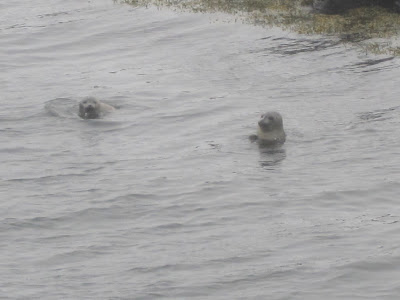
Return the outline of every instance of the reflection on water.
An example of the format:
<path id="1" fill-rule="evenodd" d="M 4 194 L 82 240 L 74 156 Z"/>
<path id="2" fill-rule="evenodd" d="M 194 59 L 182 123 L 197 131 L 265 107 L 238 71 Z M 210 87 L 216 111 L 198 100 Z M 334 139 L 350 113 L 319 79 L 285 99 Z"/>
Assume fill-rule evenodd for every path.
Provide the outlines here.
<path id="1" fill-rule="evenodd" d="M 275 169 L 276 165 L 279 165 L 286 157 L 286 151 L 280 147 L 267 147 L 260 145 L 259 144 L 260 154 L 260 165 L 263 167 L 267 169 L 271 168 Z"/>
<path id="2" fill-rule="evenodd" d="M 365 61 L 350 64 L 347 68 L 347 69 L 352 71 L 356 73 L 379 72 L 384 70 L 388 70 L 394 68 L 399 68 L 399 65 L 393 61 L 395 57 L 384 57 L 386 58 L 378 59 L 369 59 Z"/>
<path id="3" fill-rule="evenodd" d="M 279 41 L 279 45 L 270 46 L 272 47 L 261 50 L 269 53 L 280 54 L 285 56 L 288 55 L 294 55 L 305 52 L 310 52 L 319 51 L 330 48 L 334 47 L 340 44 L 340 42 L 335 40 L 323 39 L 322 38 L 317 40 L 316 39 L 294 38 L 280 37 L 272 39 L 275 41 Z"/>
<path id="4" fill-rule="evenodd" d="M 383 121 L 389 119 L 387 118 L 391 118 L 390 114 L 395 111 L 398 111 L 400 107 L 398 105 L 397 107 L 393 107 L 391 108 L 385 109 L 369 112 L 361 113 L 359 114 L 359 118 L 364 121 L 370 122 L 373 121 Z"/>

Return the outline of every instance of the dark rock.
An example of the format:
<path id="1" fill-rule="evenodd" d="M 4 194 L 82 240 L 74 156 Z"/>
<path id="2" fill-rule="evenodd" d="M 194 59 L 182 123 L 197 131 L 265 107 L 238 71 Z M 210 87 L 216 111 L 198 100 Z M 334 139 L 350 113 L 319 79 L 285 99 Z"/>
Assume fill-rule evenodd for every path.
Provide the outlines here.
<path id="1" fill-rule="evenodd" d="M 355 8 L 363 6 L 373 6 L 377 5 L 395 10 L 395 11 L 400 12 L 400 0 L 314 0 L 313 3 L 314 9 L 319 12 L 324 13 L 333 14 L 342 13 L 349 9 Z"/>

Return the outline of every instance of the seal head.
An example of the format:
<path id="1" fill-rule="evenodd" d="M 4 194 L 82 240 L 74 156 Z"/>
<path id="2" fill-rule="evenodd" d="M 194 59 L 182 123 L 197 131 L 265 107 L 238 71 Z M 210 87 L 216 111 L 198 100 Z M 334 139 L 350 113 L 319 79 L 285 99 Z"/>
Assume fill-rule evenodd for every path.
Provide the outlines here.
<path id="1" fill-rule="evenodd" d="M 253 142 L 257 140 L 260 145 L 266 146 L 279 145 L 284 143 L 286 139 L 286 135 L 283 127 L 283 123 L 282 116 L 277 112 L 268 112 L 261 115 L 260 121 L 259 119 L 258 126 L 257 135 L 250 136 L 250 140 Z"/>
<path id="2" fill-rule="evenodd" d="M 99 102 L 96 98 L 92 97 L 85 97 L 79 104 L 79 116 L 85 119 L 94 119 L 99 118 L 100 114 L 99 113 L 100 111 L 99 106 L 100 108 L 100 104 Z"/>
<path id="3" fill-rule="evenodd" d="M 114 111 L 115 109 L 114 107 L 105 103 L 101 102 L 95 98 L 93 97 L 85 97 L 79 104 L 79 115 L 81 118 L 88 119 L 94 119 L 99 118 L 110 112 Z"/>

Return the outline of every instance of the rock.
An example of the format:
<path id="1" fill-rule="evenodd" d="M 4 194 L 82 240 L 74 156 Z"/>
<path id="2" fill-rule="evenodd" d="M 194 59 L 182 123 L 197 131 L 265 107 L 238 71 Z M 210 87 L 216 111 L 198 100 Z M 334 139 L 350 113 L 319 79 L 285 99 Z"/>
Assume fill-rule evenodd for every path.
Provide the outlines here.
<path id="1" fill-rule="evenodd" d="M 314 0 L 313 5 L 315 10 L 322 13 L 335 14 L 345 12 L 346 10 L 363 6 L 372 6 L 377 5 L 392 9 L 400 13 L 400 0 Z"/>

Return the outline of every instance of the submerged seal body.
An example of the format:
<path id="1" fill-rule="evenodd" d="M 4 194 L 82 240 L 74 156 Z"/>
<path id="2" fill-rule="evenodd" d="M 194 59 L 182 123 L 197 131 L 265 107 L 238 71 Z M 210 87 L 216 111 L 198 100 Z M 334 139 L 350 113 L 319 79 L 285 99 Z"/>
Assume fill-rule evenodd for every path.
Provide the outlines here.
<path id="1" fill-rule="evenodd" d="M 88 119 L 94 119 L 99 118 L 106 113 L 113 111 L 115 108 L 107 104 L 101 102 L 95 98 L 93 97 L 85 97 L 79 104 L 79 115 L 81 118 Z"/>
<path id="2" fill-rule="evenodd" d="M 257 141 L 260 145 L 265 146 L 269 146 L 280 145 L 284 143 L 286 139 L 286 134 L 283 127 L 283 123 L 282 116 L 277 112 L 267 112 L 262 115 L 258 123 L 258 127 L 257 134 L 249 137 L 252 142 Z"/>

